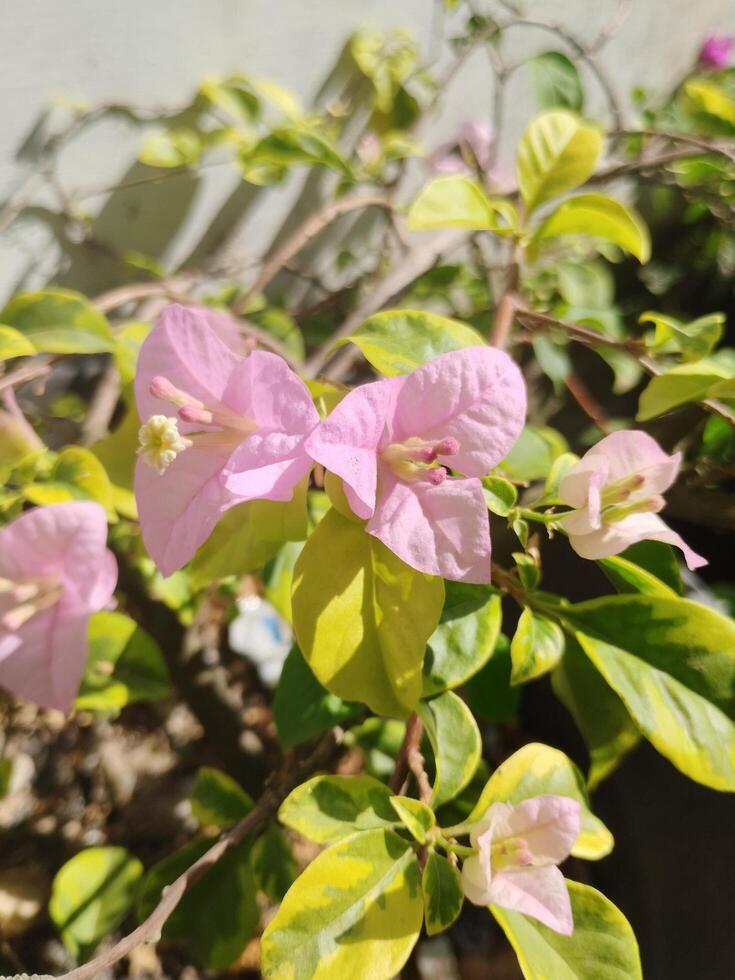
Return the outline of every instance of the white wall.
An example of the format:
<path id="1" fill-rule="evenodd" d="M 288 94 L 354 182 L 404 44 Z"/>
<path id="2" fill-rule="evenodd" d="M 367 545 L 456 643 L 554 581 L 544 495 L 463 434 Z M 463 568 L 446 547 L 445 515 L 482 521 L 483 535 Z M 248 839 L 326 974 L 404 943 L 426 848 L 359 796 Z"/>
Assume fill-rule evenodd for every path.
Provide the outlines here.
<path id="1" fill-rule="evenodd" d="M 431 53 L 435 13 L 432 0 L 2 0 L 3 29 L 0 33 L 0 198 L 13 194 L 32 170 L 33 130 L 55 99 L 81 99 L 92 105 L 111 100 L 167 108 L 185 101 L 205 74 L 237 71 L 272 79 L 292 89 L 308 104 L 333 66 L 348 35 L 358 27 L 407 27 L 416 35 L 425 54 Z M 61 158 L 60 181 L 83 210 L 98 217 L 94 230 L 102 245 L 82 248 L 41 209 L 14 222 L 0 238 L 0 299 L 16 289 L 63 277 L 63 269 L 73 263 L 72 283 L 93 293 L 108 285 L 113 263 L 104 256 L 104 242 L 162 253 L 169 266 L 187 257 L 232 191 L 237 180 L 228 168 L 212 168 L 197 181 L 184 177 L 110 198 L 105 190 L 128 173 L 141 140 L 141 129 L 121 119 L 105 119 L 70 144 Z M 694 58 L 702 37 L 710 31 L 735 34 L 735 1 L 726 0 L 633 0 L 630 16 L 601 58 L 624 102 L 632 85 L 644 85 L 665 91 Z M 425 125 L 422 135 L 427 146 L 435 146 L 465 118 L 490 114 L 492 79 L 484 55 L 478 51 L 457 76 L 439 113 Z M 248 211 L 237 238 L 244 259 L 263 250 L 298 190 L 299 181 L 260 196 L 256 209 Z M 615 9 L 615 0 L 537 0 L 523 5 L 526 12 L 562 22 L 583 39 L 594 36 Z M 504 133 L 505 157 L 534 107 L 522 71 L 509 86 Z M 507 38 L 511 61 L 526 53 L 560 46 L 553 36 L 534 30 L 517 30 Z M 585 72 L 591 113 L 605 106 L 595 83 Z M 40 184 L 33 200 L 41 206 L 52 202 Z M 52 124 L 64 117 L 57 105 L 51 116 Z"/>

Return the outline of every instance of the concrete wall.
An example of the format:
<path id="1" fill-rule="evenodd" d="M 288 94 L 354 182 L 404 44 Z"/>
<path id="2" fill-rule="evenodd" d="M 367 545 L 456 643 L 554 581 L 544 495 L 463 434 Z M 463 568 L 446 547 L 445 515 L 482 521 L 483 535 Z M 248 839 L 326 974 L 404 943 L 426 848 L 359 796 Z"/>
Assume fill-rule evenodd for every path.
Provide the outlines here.
<path id="1" fill-rule="evenodd" d="M 308 106 L 329 74 L 349 34 L 358 27 L 406 27 L 415 34 L 426 57 L 436 56 L 436 5 L 427 0 L 30 0 L 3 0 L 4 25 L 0 37 L 0 107 L 0 199 L 7 199 L 39 165 L 35 152 L 40 135 L 59 125 L 64 116 L 63 99 L 80 99 L 92 105 L 119 100 L 152 108 L 174 107 L 184 102 L 205 74 L 237 71 L 272 79 L 294 90 Z M 74 231 L 47 212 L 55 202 L 43 180 L 30 187 L 29 194 L 38 207 L 6 229 L 0 239 L 0 296 L 52 280 L 96 292 L 114 282 L 115 264 L 105 253 L 105 247 L 136 248 L 162 258 L 169 267 L 212 250 L 218 240 L 237 241 L 243 263 L 263 249 L 290 208 L 301 181 L 253 197 L 228 167 L 213 167 L 198 177 L 177 177 L 156 185 L 110 194 L 113 184 L 141 173 L 134 159 L 142 138 L 141 127 L 121 117 L 108 117 L 87 129 L 63 151 L 58 178 L 77 208 L 95 217 L 95 244 L 80 246 Z M 703 35 L 711 31 L 735 33 L 735 4 L 730 0 L 633 0 L 630 16 L 601 58 L 624 102 L 631 87 L 639 84 L 665 91 L 693 59 Z M 441 108 L 426 124 L 421 135 L 427 146 L 435 146 L 465 118 L 490 115 L 493 79 L 483 52 L 476 53 L 456 77 Z M 593 37 L 615 9 L 615 0 L 538 0 L 523 5 L 526 12 L 563 22 L 581 38 Z M 520 71 L 508 87 L 503 155 L 510 160 L 513 143 L 533 109 L 526 77 Z M 533 29 L 517 29 L 507 38 L 510 58 L 560 45 L 554 37 Z M 590 112 L 602 111 L 605 102 L 595 81 L 585 72 Z M 213 232 L 203 234 L 216 218 Z"/>

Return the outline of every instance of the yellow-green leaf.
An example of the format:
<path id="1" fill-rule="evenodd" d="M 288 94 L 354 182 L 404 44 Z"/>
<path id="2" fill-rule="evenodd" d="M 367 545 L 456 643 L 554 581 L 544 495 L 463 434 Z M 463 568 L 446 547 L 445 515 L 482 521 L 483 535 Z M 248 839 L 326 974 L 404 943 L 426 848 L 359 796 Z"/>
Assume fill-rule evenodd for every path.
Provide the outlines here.
<path id="1" fill-rule="evenodd" d="M 699 78 L 694 78 L 685 83 L 684 88 L 685 94 L 695 109 L 702 112 L 730 125 L 735 127 L 735 100 L 719 85 L 712 81 Z"/>
<path id="2" fill-rule="evenodd" d="M 464 901 L 460 872 L 448 859 L 431 850 L 428 854 L 422 877 L 422 885 L 426 927 L 428 935 L 434 935 L 447 929 L 458 917 Z"/>
<path id="3" fill-rule="evenodd" d="M 0 325 L 0 360 L 5 360 L 20 356 L 29 356 L 37 353 L 36 349 L 31 342 L 24 334 L 10 326 L 4 326 Z"/>
<path id="4" fill-rule="evenodd" d="M 435 816 L 431 808 L 418 800 L 408 797 L 395 795 L 390 797 L 390 801 L 402 823 L 419 843 L 424 843 L 428 832 L 435 824 Z"/>
<path id="5" fill-rule="evenodd" d="M 518 149 L 516 165 L 521 195 L 529 212 L 545 202 L 584 183 L 593 172 L 602 149 L 602 135 L 598 129 L 586 124 L 573 113 L 563 110 L 556 110 L 542 114 L 531 121 L 521 138 Z"/>
<path id="6" fill-rule="evenodd" d="M 363 977 L 373 980 L 390 980 L 401 971 L 418 937 L 423 917 L 420 873 L 416 856 L 408 843 L 389 830 L 377 829 L 354 835 L 323 852 L 309 865 L 287 893 L 279 910 L 267 927 L 262 938 L 262 969 L 265 980 L 340 980 Z"/>
<path id="7" fill-rule="evenodd" d="M 692 779 L 716 789 L 735 791 L 735 624 L 718 612 L 685 599 L 632 594 L 606 597 L 565 607 L 559 612 L 574 630 L 581 647 L 609 685 L 618 693 L 642 734 L 673 764 Z"/>
<path id="8" fill-rule="evenodd" d="M 403 717 L 415 708 L 421 693 L 421 669 L 426 643 L 438 622 L 444 599 L 443 581 L 410 568 L 360 525 L 331 509 L 308 540 L 295 566 L 292 605 L 295 632 L 301 649 L 314 674 L 326 688 L 344 699 L 362 701 L 377 713 Z"/>
<path id="9" fill-rule="evenodd" d="M 29 485 L 25 489 L 26 498 L 39 505 L 56 503 L 72 500 L 93 500 L 101 504 L 108 512 L 108 516 L 114 516 L 110 481 L 103 466 L 97 457 L 88 450 L 78 446 L 69 446 L 61 452 L 51 468 L 47 480 Z"/>
<path id="10" fill-rule="evenodd" d="M 600 194 L 584 194 L 569 199 L 563 202 L 545 219 L 532 238 L 532 245 L 536 246 L 543 241 L 565 235 L 585 235 L 601 238 L 614 244 L 635 256 L 643 264 L 650 258 L 650 237 L 646 226 L 637 212 L 614 199 Z"/>
<path id="11" fill-rule="evenodd" d="M 704 358 L 695 362 L 682 364 L 652 378 L 640 396 L 637 416 L 637 421 L 646 421 L 681 405 L 705 399 L 714 394 L 721 382 L 730 380 L 732 372 L 712 358 Z"/>
<path id="12" fill-rule="evenodd" d="M 518 226 L 518 213 L 510 202 L 501 198 L 489 198 L 477 180 L 461 176 L 449 176 L 436 179 L 425 186 L 409 209 L 406 221 L 409 230 L 423 230 L 453 227 L 475 230 L 487 230 L 502 235 L 514 234 Z"/>
<path id="13" fill-rule="evenodd" d="M 550 671 L 558 663 L 564 652 L 564 634 L 560 627 L 552 620 L 528 608 L 523 608 L 510 648 L 512 665 L 511 682 L 514 686 L 530 681 Z"/>
<path id="14" fill-rule="evenodd" d="M 468 785 L 474 775 L 480 760 L 482 747 L 479 731 L 471 711 L 461 699 L 451 691 L 447 691 L 437 697 L 420 704 L 417 711 L 423 723 L 434 753 L 436 772 L 431 803 L 436 808 L 452 799 Z"/>
<path id="15" fill-rule="evenodd" d="M 253 807 L 253 800 L 232 777 L 214 768 L 205 766 L 198 769 L 189 794 L 189 798 L 193 816 L 203 827 L 214 826 L 224 829 L 236 823 L 248 814 Z"/>
<path id="16" fill-rule="evenodd" d="M 390 310 L 373 315 L 362 323 L 352 335 L 338 342 L 337 346 L 353 342 L 377 371 L 388 376 L 408 373 L 442 353 L 485 344 L 483 337 L 473 329 L 459 322 L 437 314 L 413 310 Z"/>
<path id="17" fill-rule="evenodd" d="M 345 776 L 318 775 L 296 787 L 282 803 L 278 814 L 281 822 L 309 839 L 321 844 L 333 843 L 356 832 L 378 828 L 392 827 L 398 823 L 395 811 L 391 803 L 391 792 L 385 784 L 368 775 Z"/>
<path id="18" fill-rule="evenodd" d="M 490 910 L 503 929 L 518 957 L 520 967 L 526 980 L 631 980 L 643 980 L 638 945 L 630 924 L 617 907 L 598 891 L 590 886 L 567 880 L 567 887 L 571 901 L 574 929 L 572 936 L 565 936 L 548 928 L 529 916 L 492 906 Z"/>
<path id="19" fill-rule="evenodd" d="M 47 289 L 37 292 L 20 294 L 13 298 L 0 313 L 0 324 L 11 327 L 22 334 L 38 352 L 65 354 L 89 354 L 113 351 L 114 342 L 107 319 L 82 294 L 62 289 Z"/>
<path id="20" fill-rule="evenodd" d="M 483 667 L 493 652 L 501 628 L 502 610 L 500 597 L 493 594 L 487 586 L 448 581 L 445 585 L 446 596 L 439 624 L 429 639 L 423 665 L 423 697 L 428 697 L 446 689 L 458 687 Z"/>
<path id="21" fill-rule="evenodd" d="M 494 802 L 518 803 L 532 797 L 545 794 L 566 796 L 577 800 L 581 806 L 581 828 L 579 836 L 571 852 L 575 856 L 587 859 L 601 859 L 613 849 L 613 838 L 608 829 L 591 811 L 583 777 L 577 768 L 566 755 L 558 750 L 539 743 L 529 743 L 504 761 L 492 775 L 486 784 L 467 822 L 478 821 Z"/>

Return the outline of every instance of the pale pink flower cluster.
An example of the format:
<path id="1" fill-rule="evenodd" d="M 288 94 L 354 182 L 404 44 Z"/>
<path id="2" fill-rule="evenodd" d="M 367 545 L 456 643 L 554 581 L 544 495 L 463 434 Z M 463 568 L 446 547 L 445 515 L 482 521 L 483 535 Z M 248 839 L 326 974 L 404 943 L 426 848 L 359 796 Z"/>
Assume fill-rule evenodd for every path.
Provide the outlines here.
<path id="1" fill-rule="evenodd" d="M 482 818 L 470 828 L 470 841 L 476 853 L 464 860 L 462 868 L 462 885 L 466 897 L 476 905 L 494 905 L 533 917 L 557 932 L 570 936 L 573 930 L 571 903 L 563 876 L 557 865 L 567 858 L 580 833 L 580 804 L 574 799 L 556 795 L 539 795 L 514 804 L 499 802 L 492 804 Z"/>

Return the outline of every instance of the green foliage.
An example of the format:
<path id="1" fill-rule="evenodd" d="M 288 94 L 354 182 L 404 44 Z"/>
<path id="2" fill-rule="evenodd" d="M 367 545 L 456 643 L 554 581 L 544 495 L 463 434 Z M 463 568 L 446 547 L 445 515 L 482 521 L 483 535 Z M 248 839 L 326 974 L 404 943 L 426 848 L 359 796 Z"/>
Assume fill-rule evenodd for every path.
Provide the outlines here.
<path id="1" fill-rule="evenodd" d="M 536 97 L 541 109 L 552 109 L 557 108 L 581 111 L 584 103 L 584 94 L 578 70 L 573 62 L 563 53 L 556 51 L 548 51 L 529 59 L 527 63 Z"/>
<path id="2" fill-rule="evenodd" d="M 308 740 L 359 713 L 362 707 L 358 703 L 345 701 L 325 689 L 316 678 L 306 662 L 298 647 L 294 646 L 286 659 L 275 695 L 273 706 L 274 719 L 280 741 L 288 748 Z"/>
<path id="3" fill-rule="evenodd" d="M 5 360 L 20 356 L 28 356 L 36 353 L 36 349 L 31 342 L 23 333 L 11 326 L 0 326 L 0 360 Z"/>
<path id="4" fill-rule="evenodd" d="M 604 857 L 613 849 L 613 837 L 603 823 L 591 812 L 583 778 L 576 766 L 560 751 L 538 743 L 529 743 L 504 761 L 490 777 L 469 817 L 468 822 L 479 820 L 494 802 L 518 803 L 525 799 L 544 794 L 567 796 L 577 800 L 581 807 L 581 832 L 571 852 L 576 857 L 595 860 Z"/>
<path id="5" fill-rule="evenodd" d="M 213 580 L 233 575 L 239 576 L 260 569 L 277 554 L 284 542 L 302 540 L 307 534 L 306 485 L 305 480 L 296 487 L 292 500 L 287 502 L 256 500 L 239 504 L 227 511 L 217 524 L 209 539 L 198 551 L 190 566 L 191 581 L 194 588 L 206 588 Z"/>
<path id="6" fill-rule="evenodd" d="M 487 721 L 498 723 L 511 721 L 515 718 L 520 698 L 520 688 L 511 685 L 511 672 L 512 666 L 509 640 L 504 634 L 500 634 L 496 642 L 495 647 L 489 659 L 479 672 L 469 679 L 466 690 L 469 705 L 477 718 Z"/>
<path id="7" fill-rule="evenodd" d="M 12 328 L 24 336 L 37 353 L 70 354 L 88 354 L 109 352 L 113 350 L 113 339 L 107 319 L 93 307 L 91 302 L 79 293 L 58 289 L 46 289 L 38 292 L 17 294 L 0 313 L 0 324 Z"/>
<path id="8" fill-rule="evenodd" d="M 92 616 L 89 623 L 89 653 L 79 693 L 75 701 L 75 708 L 107 714 L 117 714 L 127 703 L 162 699 L 170 695 L 171 687 L 168 671 L 160 649 L 148 633 L 127 616 L 117 612 L 99 612 Z"/>
<path id="9" fill-rule="evenodd" d="M 230 850 L 209 869 L 184 896 L 164 926 L 162 936 L 164 940 L 186 946 L 207 969 L 226 969 L 237 959 L 257 926 L 260 914 L 256 901 L 257 884 L 250 862 L 251 843 L 247 841 Z M 142 881 L 136 904 L 137 916 L 141 921 L 148 916 L 160 899 L 161 892 L 209 850 L 215 840 L 211 838 L 198 838 L 151 867 Z"/>
<path id="10" fill-rule="evenodd" d="M 593 977 L 604 977 L 608 980 L 641 980 L 642 973 L 637 943 L 630 924 L 618 909 L 598 891 L 591 886 L 567 880 L 575 929 L 571 936 L 563 936 L 528 916 L 491 906 L 491 910 L 516 952 L 525 980 L 586 980 Z"/>
<path id="11" fill-rule="evenodd" d="M 418 937 L 423 918 L 423 907 L 419 866 L 411 846 L 390 830 L 373 829 L 347 838 L 320 854 L 297 879 L 262 936 L 262 970 L 266 979 L 288 977 L 292 980 L 342 980 L 346 977 L 370 977 L 376 980 L 389 980 L 401 970 Z"/>
<path id="12" fill-rule="evenodd" d="M 516 631 L 510 645 L 510 650 L 512 665 L 511 684 L 516 685 L 522 684 L 541 676 L 554 668 L 564 653 L 564 634 L 560 627 L 552 620 L 525 607 L 521 614 Z"/>
<path id="13" fill-rule="evenodd" d="M 142 864 L 122 847 L 93 847 L 80 852 L 64 864 L 54 877 L 49 913 L 65 944 L 75 958 L 84 961 L 92 954 L 101 940 L 125 918 L 133 904 L 136 887 L 143 872 Z"/>
<path id="14" fill-rule="evenodd" d="M 505 199 L 488 197 L 479 183 L 471 178 L 459 176 L 448 176 L 435 179 L 425 186 L 409 209 L 406 220 L 409 230 L 419 231 L 450 227 L 492 232 L 499 235 L 514 234 L 518 229 L 519 219 L 515 207 Z"/>
<path id="15" fill-rule="evenodd" d="M 114 517 L 114 510 L 112 506 L 112 488 L 107 474 L 103 466 L 94 454 L 80 446 L 68 446 L 57 456 L 44 479 L 27 485 L 24 492 L 27 499 L 33 503 L 40 505 L 52 504 L 73 500 L 92 500 L 101 504 L 108 512 L 108 517 Z"/>
<path id="16" fill-rule="evenodd" d="M 482 479 L 485 499 L 489 510 L 499 516 L 506 518 L 517 502 L 518 494 L 515 486 L 503 478 L 495 476 L 489 476 Z"/>
<path id="17" fill-rule="evenodd" d="M 458 916 L 461 910 L 464 898 L 459 870 L 447 859 L 432 850 L 428 853 L 422 876 L 422 885 L 426 930 L 429 935 L 434 935 L 449 928 Z"/>
<path id="18" fill-rule="evenodd" d="M 567 637 L 564 657 L 552 673 L 552 684 L 555 694 L 571 713 L 583 737 L 589 753 L 590 761 L 587 783 L 590 791 L 619 766 L 624 756 L 639 743 L 640 735 L 624 704 L 617 694 L 607 684 L 573 638 Z"/>
<path id="19" fill-rule="evenodd" d="M 663 755 L 693 780 L 718 789 L 735 790 L 735 701 L 732 694 L 735 675 L 735 623 L 714 611 L 684 599 L 634 594 L 601 598 L 564 608 L 561 615 L 574 630 L 582 649 L 623 702 L 639 729 Z"/>
<path id="20" fill-rule="evenodd" d="M 653 338 L 650 344 L 651 349 L 661 353 L 680 353 L 685 361 L 696 361 L 709 355 L 717 345 L 722 337 L 726 316 L 721 313 L 715 313 L 700 317 L 686 324 L 671 316 L 649 311 L 640 314 L 639 323 L 653 323 L 655 329 Z"/>
<path id="21" fill-rule="evenodd" d="M 301 649 L 314 674 L 327 689 L 342 698 L 363 701 L 375 712 L 404 717 L 416 706 L 421 693 L 421 668 L 426 643 L 438 622 L 444 598 L 443 581 L 410 569 L 377 539 L 365 533 L 361 525 L 346 518 L 333 509 L 325 516 L 309 539 L 296 563 L 292 601 L 295 632 Z M 341 638 L 338 646 L 334 641 L 335 635 Z"/>
<path id="22" fill-rule="evenodd" d="M 547 426 L 526 425 L 515 445 L 498 467 L 511 480 L 528 481 L 548 478 L 556 459 L 566 452 L 568 448 L 565 438 L 557 431 Z"/>
<path id="23" fill-rule="evenodd" d="M 249 795 L 228 775 L 212 767 L 203 767 L 198 770 L 189 794 L 189 798 L 193 816 L 202 827 L 213 826 L 224 829 L 236 823 L 248 814 L 254 805 Z"/>
<path id="24" fill-rule="evenodd" d="M 362 323 L 352 335 L 338 342 L 337 347 L 347 343 L 354 343 L 373 367 L 382 374 L 389 376 L 408 373 L 437 356 L 450 351 L 484 344 L 484 339 L 475 330 L 456 321 L 436 314 L 414 310 L 391 310 L 376 314 Z"/>
<path id="25" fill-rule="evenodd" d="M 316 776 L 294 789 L 281 805 L 278 818 L 287 826 L 319 844 L 332 843 L 359 831 L 390 827 L 399 823 L 396 811 L 391 802 L 391 792 L 384 784 L 370 776 Z"/>
<path id="26" fill-rule="evenodd" d="M 542 223 L 533 235 L 532 244 L 537 247 L 548 240 L 565 235 L 584 235 L 603 239 L 634 255 L 640 262 L 645 263 L 650 257 L 650 240 L 648 230 L 638 214 L 615 199 L 599 194 L 584 194 L 570 198 L 559 205 Z"/>
<path id="27" fill-rule="evenodd" d="M 274 823 L 253 844 L 251 855 L 251 864 L 258 888 L 273 902 L 280 902 L 297 877 L 298 868 L 289 844 L 284 834 Z"/>
<path id="28" fill-rule="evenodd" d="M 482 748 L 480 734 L 472 713 L 464 702 L 453 691 L 448 691 L 419 705 L 418 711 L 433 751 L 436 770 L 431 804 L 436 808 L 454 798 L 470 782 L 479 764 Z"/>
<path id="29" fill-rule="evenodd" d="M 423 665 L 423 696 L 428 697 L 443 690 L 460 686 L 483 666 L 491 655 L 500 631 L 502 612 L 500 599 L 485 586 L 453 582 L 446 582 L 445 587 L 445 599 L 439 624 L 429 639 Z"/>
<path id="30" fill-rule="evenodd" d="M 428 832 L 435 826 L 435 817 L 433 811 L 421 801 L 403 796 L 392 796 L 390 800 L 403 825 L 407 828 L 413 838 L 421 844 L 426 842 Z"/>
<path id="31" fill-rule="evenodd" d="M 602 135 L 598 129 L 586 124 L 571 112 L 560 110 L 554 110 L 536 117 L 529 125 L 523 134 L 518 147 L 516 165 L 521 195 L 529 213 L 547 201 L 584 183 L 592 173 L 602 150 Z"/>
<path id="32" fill-rule="evenodd" d="M 199 134 L 195 130 L 187 128 L 176 128 L 151 134 L 144 143 L 139 153 L 139 160 L 148 166 L 159 168 L 177 168 L 195 165 L 198 160 L 203 149 L 203 144 Z"/>

